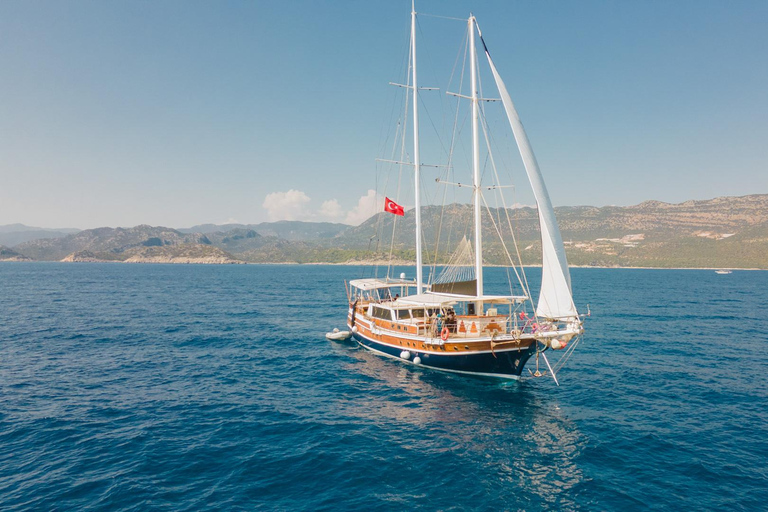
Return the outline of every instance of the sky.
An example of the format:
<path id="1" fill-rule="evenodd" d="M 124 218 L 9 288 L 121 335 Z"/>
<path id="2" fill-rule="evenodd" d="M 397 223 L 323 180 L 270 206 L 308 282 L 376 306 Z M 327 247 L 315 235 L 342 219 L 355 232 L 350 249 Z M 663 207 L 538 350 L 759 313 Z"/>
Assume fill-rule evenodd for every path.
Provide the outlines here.
<path id="1" fill-rule="evenodd" d="M 401 80 L 410 22 L 410 1 L 108 1 L 3 0 L 0 4 L 0 225 L 16 223 L 52 228 L 151 225 L 186 227 L 203 223 L 253 223 L 285 219 L 360 223 L 379 207 L 375 158 L 382 157 L 383 125 L 391 119 L 391 82 Z M 555 205 L 632 205 L 650 199 L 671 202 L 768 192 L 768 2 L 691 0 L 638 2 L 526 0 L 510 1 L 422 0 L 416 4 L 419 13 L 465 18 L 473 11 L 528 133 Z M 426 43 L 419 61 L 420 85 L 430 86 L 430 65 L 454 61 L 454 47 L 444 59 Z M 463 30 L 461 23 L 424 16 L 419 18 L 419 37 L 449 28 Z"/>

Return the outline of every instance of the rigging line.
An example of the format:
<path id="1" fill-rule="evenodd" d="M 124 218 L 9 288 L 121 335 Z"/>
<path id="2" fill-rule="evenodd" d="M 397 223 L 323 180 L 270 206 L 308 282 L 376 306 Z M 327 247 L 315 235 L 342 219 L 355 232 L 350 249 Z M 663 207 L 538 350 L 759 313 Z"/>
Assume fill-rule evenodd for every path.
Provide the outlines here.
<path id="1" fill-rule="evenodd" d="M 430 251 L 425 228 L 428 219 L 422 218 L 422 229 L 419 235 L 421 237 L 422 245 L 422 249 L 423 253 L 426 253 L 426 258 L 422 258 L 429 262 L 430 255 Z M 421 186 L 422 196 L 425 196 L 426 202 L 421 204 L 427 204 L 434 205 L 434 196 L 430 196 L 429 189 L 424 181 L 425 179 L 423 172 L 420 177 L 421 181 Z M 428 283 L 429 279 L 428 277 L 427 281 Z"/>
<path id="2" fill-rule="evenodd" d="M 526 275 L 523 269 L 523 264 L 522 259 L 517 242 L 514 229 L 512 227 L 508 209 L 506 206 L 506 202 L 502 191 L 499 191 L 499 195 L 507 218 L 509 229 L 513 239 L 513 244 L 515 248 L 523 279 L 520 279 L 520 275 L 517 271 L 514 261 L 510 259 L 513 265 L 518 282 L 525 293 L 530 298 L 532 307 L 533 307 L 532 297 Z M 484 116 L 482 125 L 484 132 L 486 135 L 486 143 L 490 144 L 487 132 L 487 120 Z M 494 163 L 493 168 L 494 166 L 495 178 L 500 185 L 500 178 L 498 175 L 497 168 Z M 506 247 L 502 239 L 502 244 Z M 490 154 L 490 145 L 488 148 Z"/>
<path id="3" fill-rule="evenodd" d="M 572 343 L 569 343 L 565 351 L 560 357 L 558 361 L 553 365 L 553 370 L 556 372 L 563 368 L 574 352 L 575 348 L 581 340 L 581 336 L 576 336 L 572 341 Z"/>
<path id="4" fill-rule="evenodd" d="M 452 170 L 453 159 L 455 148 L 456 136 L 456 132 L 455 128 L 458 120 L 458 108 L 457 108 L 454 115 L 454 127 L 452 133 L 448 158 L 449 167 L 445 172 L 446 179 L 450 177 L 456 172 Z M 446 199 L 448 192 L 448 188 L 447 184 L 443 184 L 443 197 L 440 221 L 440 228 L 437 240 L 439 245 L 440 233 L 442 233 L 442 228 L 446 205 Z M 451 222 L 448 233 L 448 240 L 447 244 L 449 244 L 452 239 L 455 222 Z M 453 192 L 455 201 L 456 198 L 456 191 L 454 188 Z"/>
<path id="5" fill-rule="evenodd" d="M 430 14 L 424 13 L 417 13 L 418 16 L 428 17 L 448 20 L 459 21 L 466 23 L 468 19 L 464 18 L 460 18 L 450 17 L 439 15 Z"/>
<path id="6" fill-rule="evenodd" d="M 434 250 L 430 274 L 428 281 L 430 285 L 436 282 L 437 272 L 437 264 L 440 252 L 440 244 L 441 240 L 443 223 L 445 214 L 446 202 L 448 191 L 447 185 L 442 184 L 442 195 L 440 211 L 436 228 L 434 235 Z M 447 154 L 447 167 L 441 174 L 447 176 L 451 173 L 452 156 L 454 147 L 453 132 L 452 134 Z M 445 101 L 442 94 L 440 97 L 441 111 L 445 112 L 449 110 L 445 107 Z M 449 84 L 452 79 L 456 64 L 455 61 Z M 444 114 L 442 124 L 445 129 L 446 122 Z M 449 241 L 450 239 L 450 231 L 449 233 Z"/>
<path id="7" fill-rule="evenodd" d="M 373 255 L 375 263 L 373 264 L 374 277 L 378 277 L 379 273 L 378 252 L 379 254 L 383 231 L 384 216 L 378 214 L 375 226 L 374 236 L 376 237 L 375 251 Z M 395 136 L 393 139 L 393 146 L 390 155 L 394 156 L 398 143 L 398 135 L 405 126 L 398 120 L 395 131 Z M 379 187 L 379 171 L 377 168 L 375 187 L 374 189 L 378 195 Z M 388 186 L 390 173 L 387 172 L 383 190 L 387 190 Z"/>
<path id="8" fill-rule="evenodd" d="M 516 239 L 514 232 L 509 214 L 509 210 L 504 203 L 504 209 L 510 231 L 512 233 L 514 246 L 516 250 L 516 254 L 520 263 L 523 278 L 524 282 L 524 290 L 529 298 L 530 303 L 535 317 L 535 311 L 536 311 L 531 292 L 530 293 L 530 288 L 524 268 L 522 259 Z"/>
<path id="9" fill-rule="evenodd" d="M 394 216 L 392 223 L 392 232 L 389 255 L 389 258 L 387 266 L 387 277 L 389 277 L 393 269 L 393 258 L 395 242 L 399 216 Z M 400 194 L 404 164 L 398 164 L 398 174 L 396 191 L 397 193 L 398 201 L 400 201 L 399 196 Z M 400 162 L 405 162 L 406 130 L 403 130 L 402 135 Z M 404 118 L 407 118 L 409 102 L 409 96 L 406 95 Z"/>
<path id="10" fill-rule="evenodd" d="M 443 184 L 442 189 L 443 191 L 439 218 L 438 219 L 438 225 L 435 234 L 435 249 L 432 261 L 432 265 L 429 280 L 430 284 L 432 283 L 436 273 L 437 261 L 440 248 L 440 241 L 445 210 L 447 191 L 447 186 Z M 449 152 L 448 166 L 443 172 L 447 175 L 451 172 L 450 167 L 451 161 Z"/>
<path id="11" fill-rule="evenodd" d="M 517 278 L 529 300 L 535 318 L 536 316 L 536 309 L 533 301 L 533 297 L 530 290 L 530 286 L 524 268 L 522 256 L 516 238 L 515 231 L 512 226 L 512 222 L 509 213 L 509 209 L 506 204 L 503 191 L 500 191 L 499 194 L 501 198 L 507 222 L 508 227 L 513 239 L 513 244 L 520 267 L 522 276 L 522 281 L 515 266 L 515 271 Z M 500 179 L 497 174 L 496 179 Z"/>
<path id="12" fill-rule="evenodd" d="M 492 223 L 502 243 L 502 247 L 510 262 L 515 270 L 516 272 L 516 267 L 514 267 L 514 261 L 511 256 L 503 240 L 503 237 L 491 211 L 489 206 L 485 200 L 485 196 L 481 193 L 480 195 L 487 210 Z"/>
<path id="13" fill-rule="evenodd" d="M 465 145 L 465 141 L 458 136 L 464 131 L 464 127 L 468 122 L 470 117 L 471 109 L 467 109 L 460 124 L 459 121 L 462 101 L 457 97 L 455 100 L 455 112 L 452 131 L 451 152 L 451 166 L 455 160 L 455 153 L 458 147 L 463 151 L 459 154 L 464 154 L 464 164 L 471 169 L 471 162 L 469 159 L 470 152 Z M 461 71 L 458 75 L 459 79 L 458 88 L 459 92 L 463 92 L 464 83 L 467 67 L 467 61 L 469 54 L 469 45 L 468 41 L 469 35 L 469 29 L 465 29 L 465 34 L 463 43 L 463 56 Z M 453 75 L 450 81 L 453 82 Z M 462 52 L 458 52 L 460 56 Z M 451 87 L 450 82 L 448 87 Z"/>
<path id="14" fill-rule="evenodd" d="M 462 73 L 460 74 L 459 87 L 460 92 L 463 84 L 464 75 L 463 71 L 466 65 L 466 61 L 468 44 L 468 30 L 465 30 L 464 40 L 459 47 L 451 72 L 447 85 L 446 90 L 450 90 L 454 79 L 460 58 L 463 52 Z M 454 122 L 453 127 L 455 130 L 456 122 L 455 120 L 458 116 L 458 111 L 454 116 Z M 441 95 L 441 105 L 444 103 L 445 95 Z M 457 111 L 459 102 L 456 100 L 456 111 Z M 451 147 L 453 147 L 453 141 L 452 139 Z M 445 125 L 445 118 L 442 123 Z M 465 48 L 462 53 L 461 48 Z"/>
<path id="15" fill-rule="evenodd" d="M 380 249 L 381 240 L 383 232 L 383 218 L 379 215 L 374 225 L 374 235 L 376 242 L 373 256 L 377 255 Z M 391 138 L 393 146 L 390 155 L 394 155 L 396 149 L 398 144 L 398 137 L 403 127 L 402 119 L 395 123 L 394 137 Z M 374 189 L 378 193 L 379 189 L 379 173 L 382 172 L 381 169 L 376 169 Z M 390 124 L 394 114 L 395 109 L 399 101 L 393 101 L 392 106 L 392 113 L 390 116 Z M 376 262 L 373 266 L 374 277 L 378 277 L 379 266 Z M 389 173 L 387 173 L 387 179 L 385 180 L 384 191 L 387 188 L 389 180 Z M 384 143 L 390 140 L 391 128 Z M 383 146 L 379 153 L 384 155 Z M 378 262 L 378 258 L 374 257 L 374 261 Z M 395 94 L 396 100 L 399 94 Z M 370 242 L 368 249 L 370 253 Z"/>
<path id="16" fill-rule="evenodd" d="M 405 69 L 406 76 L 410 76 L 409 72 L 411 64 L 411 56 L 412 52 L 410 51 L 411 39 L 410 23 L 408 23 L 408 27 L 402 40 L 402 47 L 408 50 L 405 54 L 404 58 L 400 61 L 400 71 L 397 76 L 402 76 Z M 390 140 L 392 121 L 394 113 L 399 103 L 404 110 L 404 115 L 407 117 L 409 96 L 407 88 L 402 91 L 399 88 L 395 94 L 390 117 L 387 141 Z M 376 224 L 377 241 L 376 246 L 374 267 L 376 276 L 378 277 L 379 261 L 378 255 L 381 248 L 382 237 L 384 228 L 385 216 L 379 215 Z M 402 119 L 397 122 L 395 135 L 392 139 L 393 148 L 390 154 L 394 157 L 395 152 L 398 145 L 398 132 L 404 141 L 407 130 L 405 121 Z M 387 171 L 386 178 L 383 189 L 379 188 L 378 175 L 375 189 L 377 194 L 381 190 L 386 191 L 388 188 L 391 171 Z M 395 235 L 395 225 L 393 221 L 393 239 Z M 389 264 L 387 267 L 387 275 L 389 275 Z M 381 155 L 385 151 L 380 151 Z"/>
<path id="17" fill-rule="evenodd" d="M 574 352 L 576 346 L 580 343 L 582 339 L 581 335 L 577 335 L 573 341 L 566 350 L 566 352 L 555 365 L 556 372 L 563 368 Z"/>
<path id="18" fill-rule="evenodd" d="M 376 244 L 374 258 L 376 262 L 374 265 L 374 274 L 377 278 L 379 274 L 379 258 L 377 257 L 380 249 L 384 227 L 384 216 L 379 215 L 376 224 Z M 390 154 L 392 160 L 398 147 L 398 141 L 399 137 L 405 138 L 405 122 L 401 119 L 396 123 L 395 130 L 395 134 L 392 140 L 392 148 Z M 377 191 L 382 190 L 387 191 L 391 172 L 387 172 L 383 189 L 379 189 L 378 174 L 376 175 L 377 179 L 375 190 Z M 408 108 L 408 96 L 406 93 L 400 101 L 401 105 L 405 112 L 404 116 L 407 116 Z M 393 112 L 395 105 L 399 102 L 393 102 Z M 389 273 L 389 269 L 387 269 L 387 276 Z"/>
<path id="19" fill-rule="evenodd" d="M 495 133 L 490 130 L 490 126 L 484 104 L 480 104 L 481 116 L 483 123 L 485 123 L 485 128 L 484 126 L 486 141 L 488 146 L 488 150 L 490 153 L 492 146 L 502 148 L 502 145 L 496 143 Z M 507 164 L 505 158 L 506 154 L 505 151 L 500 151 L 501 155 L 501 163 L 503 168 L 510 169 L 510 183 L 514 183 L 511 174 L 511 165 Z M 498 171 L 499 166 L 494 163 L 497 182 L 501 186 L 501 182 Z M 504 133 L 509 132 L 506 129 Z"/>
<path id="20" fill-rule="evenodd" d="M 578 340 L 574 340 L 573 343 L 569 343 L 565 351 L 555 363 L 553 366 L 553 370 L 558 371 L 563 368 L 568 359 L 570 359 L 570 356 L 573 352 L 573 348 L 578 344 Z"/>
<path id="21" fill-rule="evenodd" d="M 389 139 L 389 138 L 393 124 L 392 122 L 396 108 L 398 104 L 397 97 L 401 92 L 398 87 L 392 105 L 390 116 L 388 121 L 382 120 L 382 125 L 380 129 L 380 138 L 386 127 L 387 137 L 383 142 L 379 152 L 379 154 L 383 154 L 386 143 Z M 410 29 L 406 30 L 402 41 L 402 45 L 401 49 L 410 46 Z M 403 70 L 408 62 L 408 57 L 405 57 L 400 60 L 400 66 L 399 73 L 395 76 L 402 76 Z M 407 94 L 407 89 L 403 89 L 403 93 Z"/>
<path id="22" fill-rule="evenodd" d="M 454 117 L 448 156 L 448 166 L 445 171 L 446 178 L 450 177 L 454 172 L 452 168 L 456 146 L 456 142 L 458 134 L 459 102 L 458 97 L 455 102 L 455 108 L 453 111 Z M 436 274 L 437 261 L 439 253 L 446 206 L 446 201 L 448 189 L 447 185 L 443 185 L 443 197 L 438 226 L 435 237 L 435 253 L 433 264 L 432 275 Z M 454 78 L 460 57 L 463 55 L 462 64 L 462 71 L 459 75 L 459 91 L 462 88 L 465 74 L 468 46 L 468 30 L 465 30 L 464 40 L 459 48 L 464 48 L 464 51 L 458 51 L 448 83 L 449 88 Z M 448 245 L 452 238 L 455 223 L 452 218 L 448 234 Z M 453 193 L 455 199 L 456 192 L 454 189 Z M 443 98 L 440 103 L 443 104 Z"/>
<path id="23" fill-rule="evenodd" d="M 512 285 L 512 277 L 510 272 L 509 269 L 506 269 L 507 279 L 510 285 L 511 288 Z M 502 207 L 505 203 L 505 199 L 503 195 L 503 191 L 501 189 L 499 193 L 500 193 L 502 197 Z M 511 204 L 514 204 L 515 196 L 515 191 L 513 186 L 513 192 L 512 190 L 513 199 L 512 197 L 513 203 Z M 510 176 L 510 182 L 512 182 L 513 181 L 511 175 Z M 522 262 L 520 262 L 521 268 L 522 271 Z M 522 291 L 527 295 L 526 290 Z M 501 219 L 499 221 L 501 224 Z"/>
<path id="24" fill-rule="evenodd" d="M 444 154 L 447 155 L 448 151 L 445 146 L 440 136 L 440 132 L 437 127 L 432 118 L 429 110 L 426 104 L 423 99 L 419 96 L 420 105 L 423 107 L 421 112 L 425 113 L 433 129 L 433 130 L 437 137 L 437 139 Z"/>
<path id="25" fill-rule="evenodd" d="M 383 233 L 385 217 L 379 212 L 377 220 L 377 241 L 375 254 L 373 255 L 376 262 L 374 266 L 376 270 L 376 277 L 378 277 L 378 254 L 380 249 L 380 245 Z M 403 137 L 405 132 L 403 123 L 398 122 L 396 129 L 396 135 L 393 141 L 393 145 L 390 155 L 393 159 L 398 146 L 398 135 L 402 133 Z M 390 172 L 387 171 L 385 183 L 383 190 L 386 191 L 388 187 Z M 378 189 L 378 182 L 376 190 L 378 194 L 379 188 Z M 407 96 L 406 98 L 406 111 L 407 109 Z M 387 271 L 387 275 L 389 275 L 389 268 Z"/>
<path id="26" fill-rule="evenodd" d="M 530 292 L 530 286 L 527 280 L 527 276 L 525 273 L 523 264 L 522 257 L 519 251 L 519 248 L 515 242 L 515 245 L 518 259 L 520 263 L 522 274 L 525 281 L 525 290 L 526 294 L 530 297 L 531 306 L 533 307 L 533 303 L 532 296 Z M 509 210 L 504 202 L 504 209 L 507 220 L 508 228 L 509 226 L 510 231 L 514 233 L 514 230 L 512 226 L 512 221 L 509 214 Z M 520 223 L 519 221 L 521 209 L 519 208 L 515 210 L 515 218 L 516 222 L 515 225 L 519 227 Z M 513 188 L 513 195 L 515 194 L 515 190 Z M 502 200 L 503 198 L 503 192 L 502 194 Z M 534 310 L 535 313 L 535 307 Z"/>
<path id="27" fill-rule="evenodd" d="M 440 83 L 435 73 L 434 59 L 433 59 L 428 45 L 423 45 L 421 53 L 424 57 L 420 60 L 422 73 L 425 65 L 423 61 L 426 57 L 426 67 L 432 74 L 434 83 Z M 437 137 L 439 143 L 444 153 L 447 153 L 445 146 L 442 141 L 440 134 L 431 116 L 426 104 L 419 94 L 416 95 L 419 103 L 423 108 L 421 112 L 424 112 L 427 116 Z M 416 21 L 418 30 L 421 36 L 425 39 L 419 20 L 417 15 Z"/>
<path id="28" fill-rule="evenodd" d="M 394 245 L 397 229 L 397 215 L 392 221 L 392 232 L 390 244 L 389 256 L 387 264 L 386 276 L 389 277 L 392 270 L 392 264 Z M 404 157 L 406 140 L 406 126 L 405 121 L 401 124 L 402 128 L 400 142 L 400 161 L 404 161 Z M 410 95 L 405 94 L 404 99 L 404 107 L 403 120 L 407 119 L 410 102 Z M 396 195 L 399 196 L 403 169 L 403 165 L 400 163 L 399 167 L 396 191 Z M 388 172 L 387 182 L 384 187 L 385 192 L 388 188 L 389 174 Z M 393 148 L 391 155 L 394 160 L 396 145 Z M 411 61 L 409 56 L 409 64 L 408 69 L 410 70 Z M 380 211 L 379 217 L 383 218 Z M 383 232 L 383 223 L 382 230 Z"/>
<path id="29" fill-rule="evenodd" d="M 502 185 L 498 174 L 498 170 L 491 150 L 490 141 L 488 135 L 488 128 L 485 117 L 483 116 L 481 124 L 485 138 L 488 154 L 494 174 L 495 179 L 497 184 Z M 529 290 L 524 286 L 516 267 L 515 262 L 510 255 L 505 243 L 501 230 L 497 227 L 497 235 L 498 233 L 502 245 L 508 256 L 509 260 L 513 267 L 519 283 L 526 295 L 530 296 Z M 501 200 L 502 205 L 506 211 L 506 205 L 503 194 L 499 188 L 498 196 Z M 510 230 L 514 245 L 517 249 L 517 241 L 514 233 L 510 225 Z M 494 227 L 496 227 L 496 223 L 489 209 L 489 215 L 494 223 Z M 522 261 L 519 262 L 522 269 Z M 484 195 L 483 197 L 483 202 L 485 203 Z M 488 207 L 487 202 L 485 207 Z"/>

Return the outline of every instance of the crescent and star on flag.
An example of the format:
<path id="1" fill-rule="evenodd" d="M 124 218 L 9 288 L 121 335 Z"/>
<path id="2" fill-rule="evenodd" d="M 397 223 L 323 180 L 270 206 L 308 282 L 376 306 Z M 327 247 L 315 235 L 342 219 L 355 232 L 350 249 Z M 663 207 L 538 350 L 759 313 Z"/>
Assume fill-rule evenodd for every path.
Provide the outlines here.
<path id="1" fill-rule="evenodd" d="M 395 215 L 404 216 L 404 207 L 396 203 L 387 197 L 385 197 L 384 211 L 391 213 Z"/>

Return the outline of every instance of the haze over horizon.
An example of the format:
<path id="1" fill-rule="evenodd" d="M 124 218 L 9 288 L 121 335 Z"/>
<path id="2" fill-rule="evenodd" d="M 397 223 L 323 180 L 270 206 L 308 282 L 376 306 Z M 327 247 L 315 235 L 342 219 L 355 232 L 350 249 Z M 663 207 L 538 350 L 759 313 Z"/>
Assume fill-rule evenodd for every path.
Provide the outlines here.
<path id="1" fill-rule="evenodd" d="M 376 211 L 374 158 L 380 155 L 382 123 L 388 117 L 388 82 L 397 80 L 408 30 L 410 1 L 383 3 L 297 1 L 288 4 L 236 1 L 221 3 L 168 1 L 160 3 L 5 1 L 0 9 L 0 225 L 17 223 L 48 228 L 153 225 L 179 228 L 208 223 L 256 223 L 281 219 L 359 223 Z M 613 3 L 605 1 L 571 3 L 434 1 L 417 1 L 418 12 L 464 17 L 473 10 L 521 114 L 555 205 L 628 206 L 652 199 L 671 203 L 768 192 L 768 54 L 768 3 L 753 1 L 738 2 Z M 430 33 L 438 21 L 422 18 L 419 29 Z M 423 61 L 427 79 L 432 55 L 427 52 Z"/>

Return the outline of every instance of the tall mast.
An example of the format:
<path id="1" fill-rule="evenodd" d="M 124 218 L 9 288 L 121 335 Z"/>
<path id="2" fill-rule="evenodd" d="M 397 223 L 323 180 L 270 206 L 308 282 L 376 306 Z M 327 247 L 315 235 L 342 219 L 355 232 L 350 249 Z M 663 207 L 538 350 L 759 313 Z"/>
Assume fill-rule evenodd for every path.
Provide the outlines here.
<path id="1" fill-rule="evenodd" d="M 471 60 L 471 88 L 472 116 L 473 178 L 473 184 L 474 190 L 473 195 L 475 234 L 475 271 L 477 283 L 477 296 L 483 296 L 483 269 L 482 264 L 483 260 L 481 222 L 481 205 L 479 135 L 478 125 L 479 115 L 479 106 L 477 82 L 477 64 L 475 43 L 474 16 L 470 15 L 468 22 Z"/>
<path id="2" fill-rule="evenodd" d="M 412 0 L 412 15 L 411 38 L 412 60 L 412 80 L 413 102 L 413 125 L 414 147 L 414 169 L 415 219 L 416 249 L 417 293 L 421 293 L 423 286 L 422 253 L 421 240 L 421 219 L 420 196 L 420 156 L 419 133 L 418 110 L 418 92 L 416 58 L 416 21 L 415 0 Z"/>

